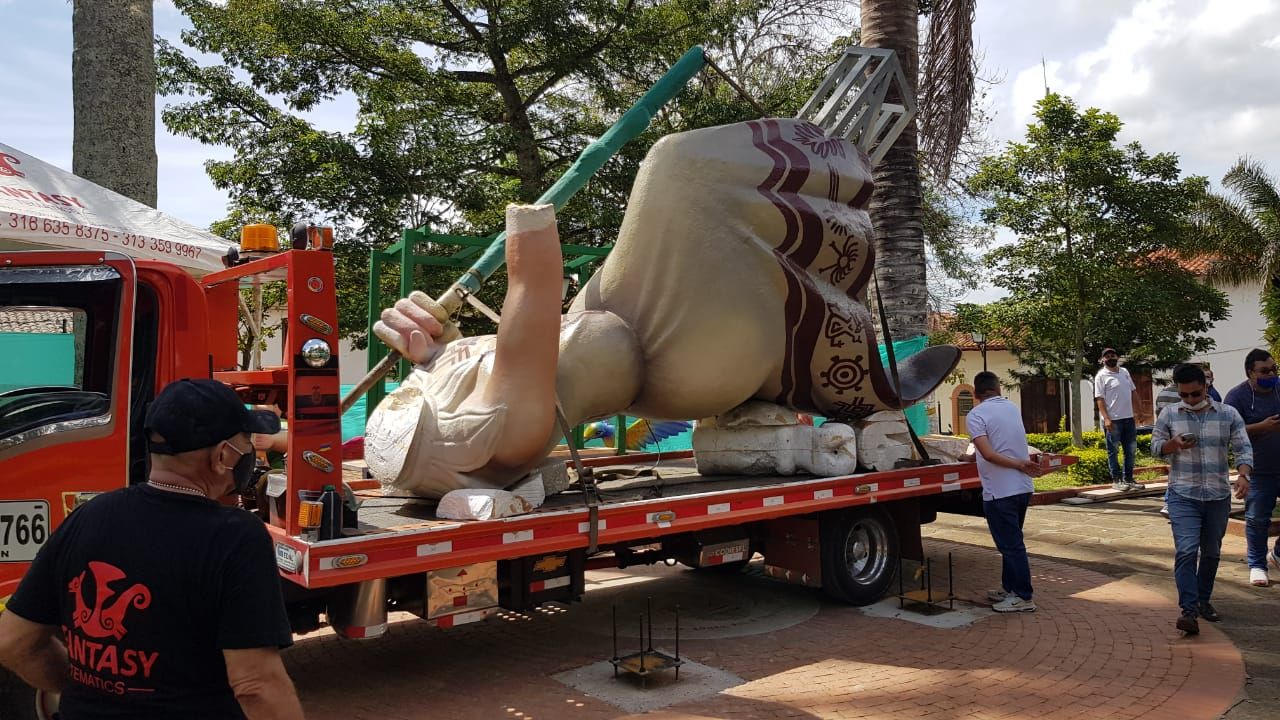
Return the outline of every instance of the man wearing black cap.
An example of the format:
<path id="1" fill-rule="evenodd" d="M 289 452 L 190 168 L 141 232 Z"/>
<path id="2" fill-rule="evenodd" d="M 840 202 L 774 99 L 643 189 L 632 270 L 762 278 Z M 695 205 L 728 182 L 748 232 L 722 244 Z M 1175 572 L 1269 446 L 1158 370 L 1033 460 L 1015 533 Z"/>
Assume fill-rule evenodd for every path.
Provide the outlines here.
<path id="1" fill-rule="evenodd" d="M 221 504 L 218 499 L 252 485 L 254 457 L 250 434 L 277 432 L 280 421 L 270 412 L 249 412 L 230 388 L 213 380 L 180 380 L 165 387 L 148 410 L 145 427 L 149 435 L 152 466 L 148 482 L 99 496 L 70 515 L 40 551 L 0 619 L 0 662 L 38 689 L 61 692 L 61 720 L 95 717 L 301 719 L 301 708 L 278 651 L 292 643 L 270 537 L 261 521 L 248 512 Z"/>
<path id="2" fill-rule="evenodd" d="M 1136 446 L 1136 430 L 1135 411 L 1139 406 L 1139 397 L 1136 386 L 1127 370 L 1120 366 L 1117 351 L 1112 348 L 1104 348 L 1100 360 L 1103 366 L 1094 378 L 1094 389 L 1095 401 L 1104 426 L 1110 474 L 1114 490 L 1127 491 L 1142 490 L 1145 486 L 1134 481 L 1134 469 Z M 1118 461 L 1118 450 L 1122 445 L 1124 449 L 1124 460 L 1123 471 Z"/>

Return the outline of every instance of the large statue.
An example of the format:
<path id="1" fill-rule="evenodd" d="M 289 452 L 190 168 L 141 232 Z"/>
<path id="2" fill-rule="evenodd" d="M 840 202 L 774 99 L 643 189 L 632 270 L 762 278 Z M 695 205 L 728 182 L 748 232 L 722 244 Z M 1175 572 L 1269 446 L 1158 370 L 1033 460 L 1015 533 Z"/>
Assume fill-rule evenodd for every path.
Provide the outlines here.
<path id="1" fill-rule="evenodd" d="M 507 208 L 509 286 L 498 335 L 450 341 L 427 365 L 422 365 L 371 414 L 366 436 L 366 458 L 375 476 L 398 488 L 434 498 L 456 488 L 506 488 L 536 465 L 561 436 L 554 420 L 557 399 L 571 425 L 620 413 L 656 419 L 704 418 L 721 414 L 755 398 L 800 411 L 850 420 L 913 403 L 931 392 L 960 359 L 954 346 L 931 347 L 901 362 L 898 393 L 880 362 L 872 320 L 863 303 L 873 264 L 872 230 L 865 207 L 872 190 L 869 158 L 857 147 L 802 120 L 773 119 L 740 123 L 667 136 L 655 144 L 640 167 L 615 249 L 574 300 L 568 314 L 560 315 L 561 256 L 551 206 Z M 441 340 L 440 309 L 421 292 L 385 311 L 375 333 L 414 362 L 426 361 Z"/>

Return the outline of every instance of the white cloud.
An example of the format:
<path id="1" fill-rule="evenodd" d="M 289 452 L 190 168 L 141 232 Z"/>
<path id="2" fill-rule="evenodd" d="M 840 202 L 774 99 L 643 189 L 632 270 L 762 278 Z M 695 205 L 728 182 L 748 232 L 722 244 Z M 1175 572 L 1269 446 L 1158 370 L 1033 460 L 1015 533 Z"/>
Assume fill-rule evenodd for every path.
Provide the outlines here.
<path id="1" fill-rule="evenodd" d="M 1074 98 L 1081 107 L 1095 107 L 1116 113 L 1126 125 L 1121 141 L 1139 140 L 1148 151 L 1178 153 L 1184 172 L 1206 175 L 1216 182 L 1238 156 L 1249 154 L 1280 170 L 1280 103 L 1273 89 L 1280 85 L 1280 3 L 1275 0 L 1145 0 L 1135 3 L 1085 7 L 1076 2 L 1073 17 L 1088 11 L 1096 12 L 1091 29 L 1079 38 L 1079 44 L 1047 58 L 1050 89 Z M 1043 72 L 1037 57 L 1017 57 L 1011 85 L 994 93 L 999 118 L 993 129 L 998 140 L 1020 139 L 1044 88 Z M 1031 24 L 1049 28 L 1044 18 L 1026 17 Z M 1055 29 L 1038 36 L 1055 43 Z"/>

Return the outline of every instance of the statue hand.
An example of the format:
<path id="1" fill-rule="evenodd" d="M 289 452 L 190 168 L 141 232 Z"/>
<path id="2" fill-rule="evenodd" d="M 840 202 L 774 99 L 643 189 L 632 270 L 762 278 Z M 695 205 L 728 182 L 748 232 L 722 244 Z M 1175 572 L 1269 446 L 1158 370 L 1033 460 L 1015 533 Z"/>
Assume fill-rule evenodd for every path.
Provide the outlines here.
<path id="1" fill-rule="evenodd" d="M 460 333 L 443 308 L 423 292 L 415 291 L 407 297 L 397 301 L 393 307 L 384 310 L 379 321 L 374 324 L 373 332 L 384 343 L 412 362 L 423 363 L 431 359 L 439 347 L 459 337 Z"/>

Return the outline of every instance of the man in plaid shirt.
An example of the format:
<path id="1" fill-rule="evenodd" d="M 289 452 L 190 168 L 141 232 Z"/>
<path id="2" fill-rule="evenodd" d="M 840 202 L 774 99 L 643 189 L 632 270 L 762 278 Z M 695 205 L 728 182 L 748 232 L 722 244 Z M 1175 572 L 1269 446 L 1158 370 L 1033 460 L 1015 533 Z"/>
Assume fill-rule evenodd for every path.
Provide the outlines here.
<path id="1" fill-rule="evenodd" d="M 1152 453 L 1169 463 L 1168 509 L 1176 551 L 1174 573 L 1181 611 L 1176 627 L 1190 636 L 1199 633 L 1198 616 L 1215 623 L 1220 617 L 1210 602 L 1231 503 L 1232 487 L 1229 480 L 1228 449 L 1234 451 L 1238 475 L 1234 496 L 1241 499 L 1247 494 L 1252 466 L 1252 449 L 1242 417 L 1235 408 L 1209 399 L 1204 372 L 1198 365 L 1184 364 L 1175 369 L 1173 377 L 1181 401 L 1161 411 L 1152 433 Z"/>

